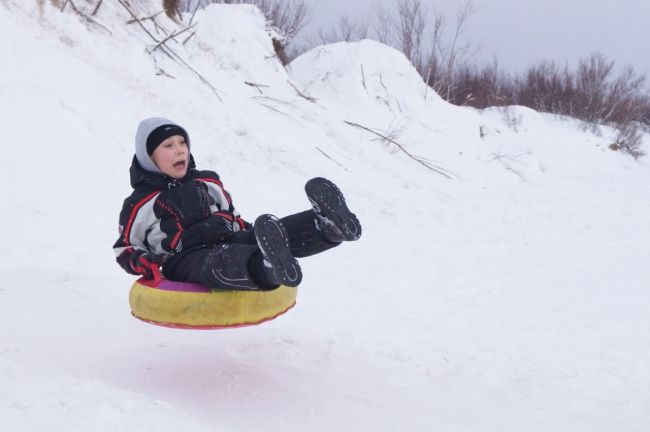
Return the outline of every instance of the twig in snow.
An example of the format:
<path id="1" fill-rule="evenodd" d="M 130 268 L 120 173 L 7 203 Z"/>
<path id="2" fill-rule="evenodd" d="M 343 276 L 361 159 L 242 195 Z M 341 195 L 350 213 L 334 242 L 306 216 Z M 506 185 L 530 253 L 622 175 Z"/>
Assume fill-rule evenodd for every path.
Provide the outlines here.
<path id="1" fill-rule="evenodd" d="M 91 16 L 95 16 L 99 9 L 103 1 L 104 0 L 99 0 L 95 8 L 91 14 Z"/>
<path id="2" fill-rule="evenodd" d="M 84 13 L 74 4 L 72 0 L 66 0 L 61 9 L 62 12 L 68 3 L 69 3 L 73 10 L 75 14 L 81 17 L 89 23 L 94 25 L 102 29 L 112 36 L 112 32 L 106 27 Z"/>
<path id="3" fill-rule="evenodd" d="M 161 51 L 173 61 L 185 67 L 195 74 L 203 83 L 211 89 L 219 101 L 223 101 L 217 89 L 201 74 L 193 68 L 172 49 L 163 42 L 161 45 Z M 149 36 L 157 43 L 159 42 L 144 25 L 141 21 L 124 1 L 125 0 L 117 0 L 129 13 L 132 17 Z M 153 55 L 153 51 L 146 50 L 152 55 Z"/>
<path id="4" fill-rule="evenodd" d="M 153 54 L 148 51 L 151 56 L 153 60 L 154 64 L 155 72 L 156 75 L 160 76 L 160 75 L 175 79 L 175 77 L 169 74 L 163 69 L 158 65 L 158 62 L 156 58 Z"/>
<path id="5" fill-rule="evenodd" d="M 287 80 L 287 81 L 292 88 L 296 91 L 299 96 L 313 103 L 317 103 L 317 99 L 313 97 L 309 96 L 308 96 L 303 93 L 289 80 Z"/>
<path id="6" fill-rule="evenodd" d="M 523 164 L 525 163 L 517 158 L 530 155 L 530 152 L 526 152 L 518 155 L 508 155 L 492 153 L 494 157 L 488 161 L 488 163 L 496 160 L 504 166 L 506 170 L 510 171 L 516 175 L 517 175 L 520 180 L 521 181 L 526 183 L 527 181 L 526 177 L 520 171 L 513 168 L 507 161 Z"/>
<path id="7" fill-rule="evenodd" d="M 292 116 L 276 108 L 264 103 L 260 103 L 260 105 L 287 118 L 291 120 L 298 125 L 302 126 L 302 124 Z"/>
<path id="8" fill-rule="evenodd" d="M 526 178 L 520 171 L 516 170 L 504 162 L 503 161 L 499 161 L 505 166 L 506 170 L 513 172 L 516 176 L 517 175 L 521 182 L 527 183 L 527 179 Z"/>
<path id="9" fill-rule="evenodd" d="M 344 120 L 345 123 L 349 125 L 369 132 L 383 139 L 384 140 L 393 144 L 401 151 L 407 155 L 408 157 L 422 165 L 428 169 L 437 173 L 449 179 L 453 179 L 451 175 L 451 172 L 441 167 L 435 165 L 421 158 L 415 156 L 409 152 L 400 144 L 390 137 L 376 131 L 372 129 L 353 122 L 346 121 Z"/>
<path id="10" fill-rule="evenodd" d="M 159 12 L 149 17 L 146 17 L 141 19 L 136 16 L 131 10 L 127 4 L 125 4 L 123 0 L 117 0 L 129 13 L 133 19 L 128 21 L 127 20 L 127 24 L 133 23 L 137 23 L 154 41 L 158 42 L 156 38 L 151 33 L 144 25 L 142 21 L 147 19 L 151 19 L 161 12 Z M 171 58 L 170 54 L 167 55 Z"/>
<path id="11" fill-rule="evenodd" d="M 257 84 L 252 82 L 246 81 L 244 83 L 249 86 L 253 87 L 257 89 L 261 95 L 263 95 L 263 91 L 260 89 L 264 88 L 268 88 L 271 87 L 267 85 Z"/>
<path id="12" fill-rule="evenodd" d="M 379 73 L 380 83 L 384 89 L 387 94 L 388 94 L 388 92 L 387 88 L 384 83 L 383 81 L 383 77 L 381 73 Z"/>
<path id="13" fill-rule="evenodd" d="M 260 104 L 272 111 L 282 115 L 286 117 L 291 118 L 289 115 L 269 105 L 262 103 Z"/>
<path id="14" fill-rule="evenodd" d="M 193 20 L 198 9 L 202 4 L 203 6 L 203 0 L 199 0 L 201 1 L 198 1 L 195 7 L 190 19 L 189 24 L 190 25 L 192 24 Z"/>
<path id="15" fill-rule="evenodd" d="M 185 40 L 183 40 L 182 44 L 185 45 L 196 33 L 196 31 L 192 32 Z"/>
<path id="16" fill-rule="evenodd" d="M 341 168 L 348 172 L 352 172 L 346 168 L 338 162 L 331 157 L 321 149 L 318 147 L 314 147 L 327 158 L 333 162 Z"/>
<path id="17" fill-rule="evenodd" d="M 364 71 L 363 64 L 360 65 L 361 70 L 362 84 L 365 90 L 366 89 L 367 91 L 365 75 Z"/>
<path id="18" fill-rule="evenodd" d="M 491 160 L 487 161 L 490 162 L 496 160 L 501 160 L 505 159 L 513 162 L 522 163 L 524 163 L 517 158 L 530 155 L 530 152 L 526 152 L 521 154 L 515 155 L 508 155 L 492 153 L 493 157 L 494 156 Z"/>
<path id="19" fill-rule="evenodd" d="M 151 20 L 153 21 L 156 16 L 163 12 L 164 11 L 159 11 L 154 14 L 146 17 L 139 18 L 135 17 L 132 19 L 127 21 L 127 24 L 130 24 L 146 20 Z"/>
<path id="20" fill-rule="evenodd" d="M 194 25 L 189 26 L 178 32 L 173 31 L 171 35 L 168 36 L 159 42 L 152 50 L 153 51 L 154 51 L 164 44 L 164 43 L 173 38 L 183 33 L 192 28 L 196 24 L 192 24 Z"/>
<path id="21" fill-rule="evenodd" d="M 287 101 L 283 101 L 278 99 L 266 96 L 254 96 L 251 98 L 255 99 L 259 99 L 271 101 L 279 104 L 291 106 L 296 106 L 292 103 Z"/>

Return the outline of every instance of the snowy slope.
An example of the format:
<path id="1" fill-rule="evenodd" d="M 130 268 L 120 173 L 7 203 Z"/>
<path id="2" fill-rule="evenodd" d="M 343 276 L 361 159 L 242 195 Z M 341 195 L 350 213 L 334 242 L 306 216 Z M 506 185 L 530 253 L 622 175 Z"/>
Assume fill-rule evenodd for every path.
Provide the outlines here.
<path id="1" fill-rule="evenodd" d="M 613 132 L 585 133 L 575 121 L 516 107 L 480 111 L 452 106 L 428 91 L 400 52 L 371 41 L 318 47 L 284 69 L 275 58 L 262 15 L 250 6 L 214 5 L 196 14 L 196 34 L 183 45 L 187 32 L 168 44 L 178 56 L 175 62 L 154 48 L 155 44 L 118 2 L 104 2 L 92 24 L 46 5 L 42 18 L 31 2 L 0 0 L 0 54 L 5 61 L 0 69 L 5 166 L 0 209 L 4 247 L 0 293 L 0 420 L 7 431 L 205 431 L 307 430 L 582 431 L 641 430 L 650 429 L 650 343 L 648 241 L 650 174 L 647 157 L 637 161 L 608 149 Z M 166 115 L 187 127 L 199 167 L 218 171 L 246 219 L 267 211 L 281 216 L 308 208 L 301 186 L 312 176 L 325 175 L 339 184 L 365 227 L 362 240 L 302 261 L 305 276 L 294 311 L 263 326 L 216 332 L 175 331 L 146 325 L 130 317 L 127 299 L 132 278 L 117 267 L 111 249 L 122 199 L 129 194 L 128 172 L 137 122 L 148 115 Z M 130 2 L 139 17 L 155 14 L 157 2 Z M 161 16 L 156 21 L 169 32 L 184 28 Z M 368 131 L 391 137 L 404 151 Z M 408 155 L 429 163 L 445 175 L 430 170 Z"/>

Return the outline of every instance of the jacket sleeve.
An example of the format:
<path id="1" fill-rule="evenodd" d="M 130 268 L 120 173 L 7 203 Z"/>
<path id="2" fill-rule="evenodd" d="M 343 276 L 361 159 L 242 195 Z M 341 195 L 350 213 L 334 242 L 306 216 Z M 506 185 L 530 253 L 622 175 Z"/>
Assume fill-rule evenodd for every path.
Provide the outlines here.
<path id="1" fill-rule="evenodd" d="M 147 245 L 147 233 L 151 225 L 155 223 L 156 218 L 153 212 L 153 204 L 159 192 L 153 192 L 145 196 L 139 197 L 131 196 L 125 200 L 119 219 L 119 236 L 113 247 L 118 264 L 129 274 L 137 274 L 132 268 L 130 264 L 135 256 L 151 251 Z"/>

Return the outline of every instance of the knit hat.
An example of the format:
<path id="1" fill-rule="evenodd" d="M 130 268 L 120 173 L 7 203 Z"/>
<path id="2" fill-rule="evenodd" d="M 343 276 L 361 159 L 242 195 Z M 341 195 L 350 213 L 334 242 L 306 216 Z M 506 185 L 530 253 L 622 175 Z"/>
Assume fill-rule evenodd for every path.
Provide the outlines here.
<path id="1" fill-rule="evenodd" d="M 148 155 L 151 156 L 155 150 L 163 141 L 172 136 L 177 135 L 181 135 L 187 141 L 186 133 L 184 129 L 176 125 L 172 124 L 167 124 L 158 127 L 151 132 L 148 137 L 146 143 L 146 147 Z"/>
<path id="2" fill-rule="evenodd" d="M 180 135 L 184 137 L 189 149 L 190 145 L 189 135 L 186 130 L 176 123 L 168 119 L 159 117 L 152 117 L 141 121 L 136 132 L 135 141 L 136 157 L 141 167 L 147 171 L 157 173 L 161 172 L 150 157 L 160 143 L 171 136 L 176 135 Z"/>

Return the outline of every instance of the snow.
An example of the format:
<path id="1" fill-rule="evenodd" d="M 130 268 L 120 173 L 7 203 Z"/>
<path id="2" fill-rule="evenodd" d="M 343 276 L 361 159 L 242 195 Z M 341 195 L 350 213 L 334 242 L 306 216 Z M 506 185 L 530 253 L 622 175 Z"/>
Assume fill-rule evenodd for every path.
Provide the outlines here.
<path id="1" fill-rule="evenodd" d="M 400 52 L 372 41 L 327 45 L 302 55 L 285 70 L 275 58 L 262 15 L 247 5 L 214 5 L 196 14 L 196 34 L 183 45 L 187 32 L 168 44 L 194 72 L 155 51 L 156 64 L 145 50 L 156 45 L 117 2 L 104 2 L 92 23 L 46 4 L 42 17 L 30 2 L 0 0 L 1 111 L 5 164 L 0 209 L 4 247 L 0 293 L 0 420 L 5 431 L 255 431 L 259 430 L 488 431 L 638 431 L 650 429 L 650 345 L 648 235 L 650 172 L 647 156 L 637 160 L 608 148 L 614 137 L 612 130 L 585 131 L 578 122 L 518 107 L 478 110 L 451 106 L 427 89 Z M 198 167 L 218 171 L 241 213 L 249 220 L 266 211 L 281 216 L 309 208 L 301 186 L 312 176 L 324 175 L 339 184 L 364 227 L 363 239 L 301 261 L 304 275 L 296 309 L 265 325 L 222 331 L 179 331 L 151 326 L 129 317 L 128 292 L 133 279 L 115 264 L 112 250 L 121 202 L 130 192 L 128 173 L 137 122 L 151 115 L 168 116 L 188 128 Z M 451 178 L 426 168 L 398 148 L 350 122 L 391 138 L 412 155 L 431 164 Z M 154 14 L 158 2 L 141 0 L 133 6 L 139 16 Z M 159 15 L 157 22 L 169 31 L 184 28 Z M 76 2 L 90 12 L 93 5 Z"/>

